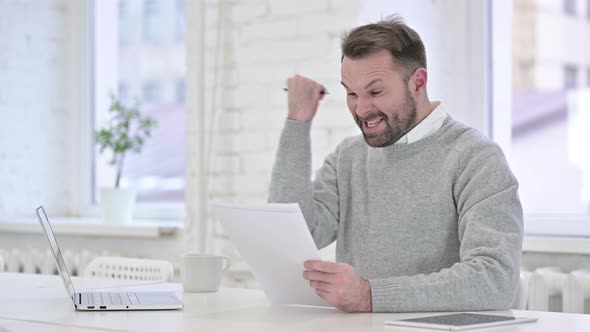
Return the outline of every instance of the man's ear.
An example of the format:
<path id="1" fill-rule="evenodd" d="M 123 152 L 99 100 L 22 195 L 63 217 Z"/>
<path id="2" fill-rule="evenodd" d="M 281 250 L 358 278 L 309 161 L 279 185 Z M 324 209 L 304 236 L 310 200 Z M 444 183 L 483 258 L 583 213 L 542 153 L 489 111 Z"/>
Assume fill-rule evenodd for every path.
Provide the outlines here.
<path id="1" fill-rule="evenodd" d="M 418 68 L 413 74 L 409 82 L 409 87 L 411 92 L 414 96 L 418 96 L 422 95 L 426 92 L 426 88 L 428 75 L 426 68 Z"/>

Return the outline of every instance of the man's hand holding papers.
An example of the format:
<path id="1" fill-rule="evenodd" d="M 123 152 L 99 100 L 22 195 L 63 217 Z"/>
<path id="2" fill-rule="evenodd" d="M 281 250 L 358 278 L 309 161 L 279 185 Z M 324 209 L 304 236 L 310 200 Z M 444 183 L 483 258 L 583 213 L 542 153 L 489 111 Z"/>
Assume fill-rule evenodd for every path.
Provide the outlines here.
<path id="1" fill-rule="evenodd" d="M 305 270 L 303 274 L 304 279 L 309 280 L 310 286 L 314 288 L 315 292 L 321 297 L 329 303 L 339 309 L 346 312 L 372 312 L 371 290 L 369 282 L 361 277 L 353 266 L 343 263 L 337 263 L 322 261 L 309 260 L 304 263 Z"/>

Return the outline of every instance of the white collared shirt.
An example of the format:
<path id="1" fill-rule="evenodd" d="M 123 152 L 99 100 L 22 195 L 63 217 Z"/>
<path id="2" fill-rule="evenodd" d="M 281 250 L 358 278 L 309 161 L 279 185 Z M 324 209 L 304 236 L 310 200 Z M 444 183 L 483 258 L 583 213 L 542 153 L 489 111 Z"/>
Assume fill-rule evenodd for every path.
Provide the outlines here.
<path id="1" fill-rule="evenodd" d="M 442 105 L 440 103 L 430 114 L 417 125 L 403 136 L 396 142 L 393 144 L 410 144 L 418 141 L 429 136 L 442 127 L 443 123 L 447 116 L 447 113 L 442 109 Z"/>

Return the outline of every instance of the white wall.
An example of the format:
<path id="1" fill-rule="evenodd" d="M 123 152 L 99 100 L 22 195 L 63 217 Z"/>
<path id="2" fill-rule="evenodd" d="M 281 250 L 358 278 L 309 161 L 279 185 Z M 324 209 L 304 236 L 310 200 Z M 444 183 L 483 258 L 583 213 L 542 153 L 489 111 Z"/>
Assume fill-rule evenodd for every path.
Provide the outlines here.
<path id="1" fill-rule="evenodd" d="M 41 1 L 30 0 L 16 1 L 0 0 L 0 88 L 0 214 L 3 218 L 21 215 L 33 216 L 36 205 L 44 204 L 51 212 L 66 215 L 71 213 L 71 202 L 75 197 L 69 178 L 77 173 L 72 151 L 75 142 L 79 138 L 72 135 L 72 121 L 79 110 L 71 109 L 67 101 L 68 35 L 67 27 L 68 1 L 61 0 Z"/>
<path id="2" fill-rule="evenodd" d="M 222 32 L 226 37 L 226 45 L 221 54 L 215 54 L 215 41 L 209 38 L 206 61 L 209 69 L 205 81 L 209 83 L 215 81 L 213 71 L 216 57 L 221 56 L 218 93 L 221 101 L 217 105 L 217 117 L 214 138 L 214 155 L 210 174 L 212 198 L 237 198 L 243 200 L 265 200 L 276 144 L 287 112 L 287 97 L 283 89 L 287 78 L 296 73 L 311 77 L 324 84 L 331 93 L 322 103 L 313 127 L 314 155 L 314 167 L 319 167 L 326 153 L 334 148 L 343 137 L 357 133 L 356 126 L 347 110 L 343 90 L 340 85 L 339 62 L 339 32 L 355 24 L 356 1 L 348 1 L 348 5 L 333 7 L 330 1 L 306 0 L 292 4 L 282 1 L 251 1 L 246 5 L 235 3 L 227 10 Z M 210 32 L 207 37 L 215 37 Z"/>

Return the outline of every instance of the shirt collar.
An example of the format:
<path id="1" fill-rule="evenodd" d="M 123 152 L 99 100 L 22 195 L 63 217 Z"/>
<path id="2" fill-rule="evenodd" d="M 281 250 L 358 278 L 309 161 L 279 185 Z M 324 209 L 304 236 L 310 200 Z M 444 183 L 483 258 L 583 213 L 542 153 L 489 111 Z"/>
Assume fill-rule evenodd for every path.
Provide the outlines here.
<path id="1" fill-rule="evenodd" d="M 418 141 L 429 136 L 441 128 L 447 116 L 447 114 L 444 110 L 440 102 L 435 108 L 429 115 L 413 128 L 403 136 L 396 142 L 393 144 L 410 144 Z"/>

